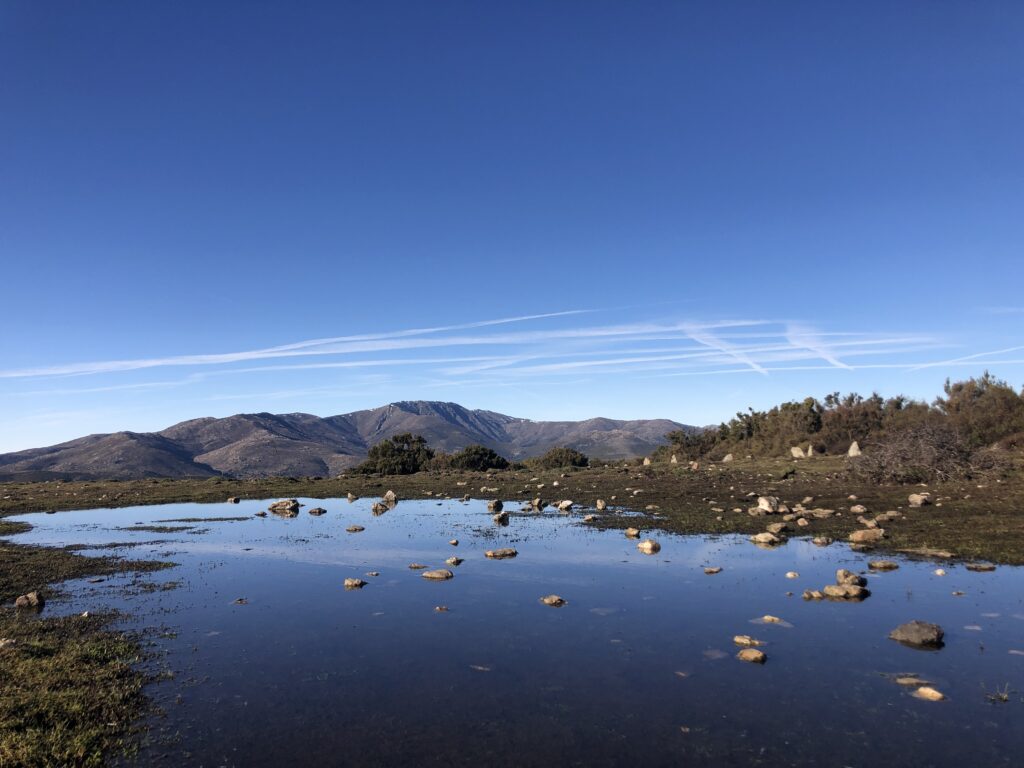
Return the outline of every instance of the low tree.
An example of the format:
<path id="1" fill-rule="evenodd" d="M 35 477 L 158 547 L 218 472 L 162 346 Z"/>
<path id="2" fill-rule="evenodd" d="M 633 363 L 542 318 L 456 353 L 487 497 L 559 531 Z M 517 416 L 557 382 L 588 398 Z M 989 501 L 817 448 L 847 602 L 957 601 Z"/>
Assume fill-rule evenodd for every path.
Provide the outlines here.
<path id="1" fill-rule="evenodd" d="M 454 469 L 474 471 L 484 471 L 492 469 L 503 470 L 509 468 L 509 462 L 503 457 L 491 449 L 481 445 L 471 445 L 451 455 L 449 465 Z"/>
<path id="2" fill-rule="evenodd" d="M 403 474 L 412 474 L 426 468 L 434 456 L 434 452 L 428 446 L 423 436 L 404 433 L 383 440 L 370 448 L 367 459 L 355 469 L 361 473 L 390 475 Z"/>
<path id="3" fill-rule="evenodd" d="M 536 459 L 536 465 L 543 469 L 556 469 L 566 467 L 586 467 L 589 463 L 589 458 L 581 452 L 565 446 L 552 448 L 542 456 Z"/>

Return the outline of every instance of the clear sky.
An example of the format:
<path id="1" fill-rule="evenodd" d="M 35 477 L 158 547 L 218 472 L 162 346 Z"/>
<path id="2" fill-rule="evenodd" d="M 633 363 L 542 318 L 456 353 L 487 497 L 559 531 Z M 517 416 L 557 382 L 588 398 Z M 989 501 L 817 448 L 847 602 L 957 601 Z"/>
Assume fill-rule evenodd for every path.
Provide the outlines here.
<path id="1" fill-rule="evenodd" d="M 696 424 L 718 422 L 743 408 L 840 390 L 935 397 L 945 378 L 993 372 L 1020 387 L 1024 379 L 1024 8 L 1021 2 L 478 2 L 78 2 L 6 0 L 0 12 L 0 451 L 43 445 L 93 432 L 158 429 L 185 418 L 257 411 L 336 414 L 405 399 L 440 399 L 530 418 L 665 417 Z"/>

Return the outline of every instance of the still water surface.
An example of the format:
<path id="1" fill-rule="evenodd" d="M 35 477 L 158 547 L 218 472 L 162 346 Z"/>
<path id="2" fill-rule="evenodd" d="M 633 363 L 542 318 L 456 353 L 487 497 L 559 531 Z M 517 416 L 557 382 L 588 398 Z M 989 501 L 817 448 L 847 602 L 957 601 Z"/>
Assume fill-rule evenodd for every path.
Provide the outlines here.
<path id="1" fill-rule="evenodd" d="M 53 613 L 116 608 L 126 612 L 125 628 L 149 630 L 173 678 L 147 689 L 164 712 L 151 720 L 152 738 L 132 764 L 224 766 L 586 765 L 1017 766 L 1024 751 L 1024 569 L 1003 567 L 990 574 L 943 563 L 947 576 L 935 576 L 936 563 L 902 560 L 898 571 L 868 575 L 872 597 L 861 603 L 804 602 L 801 591 L 833 583 L 837 567 L 866 572 L 869 557 L 837 544 L 823 549 L 797 538 L 774 550 L 758 549 L 742 537 L 675 536 L 647 530 L 663 545 L 658 555 L 643 555 L 624 534 L 581 523 L 581 514 L 516 514 L 507 528 L 494 524 L 484 502 L 404 501 L 382 516 L 372 516 L 369 501 L 299 499 L 307 505 L 296 519 L 254 517 L 268 502 L 247 501 L 237 505 L 181 504 L 20 516 L 36 528 L 14 540 L 55 545 L 147 542 L 115 554 L 172 559 L 179 567 L 144 577 L 148 585 L 178 584 L 176 589 L 122 589 L 130 577 L 71 583 L 70 600 L 47 604 Z M 935 653 L 910 649 L 887 639 L 890 629 L 913 618 L 938 623 L 946 630 L 946 646 Z M 918 700 L 891 679 L 899 673 L 917 673 L 949 697 L 937 703 Z M 764 640 L 765 666 L 740 663 L 732 638 L 739 633 Z M 454 580 L 426 581 L 410 564 L 452 569 Z M 173 533 L 129 530 L 135 524 L 195 526 Z M 503 546 L 519 550 L 514 560 L 488 560 L 483 553 Z M 244 516 L 242 521 L 173 523 L 160 520 Z M 553 592 L 568 601 L 562 608 L 545 607 L 538 599 Z M 1009 686 L 1010 702 L 994 703 L 986 696 Z M 346 576 L 369 582 L 362 590 L 344 590 Z M 758 622 L 766 613 L 784 619 L 779 625 Z M 702 566 L 721 566 L 721 574 L 705 576 Z M 319 518 L 306 514 L 315 505 L 329 510 Z M 444 564 L 453 554 L 465 559 L 457 568 Z"/>

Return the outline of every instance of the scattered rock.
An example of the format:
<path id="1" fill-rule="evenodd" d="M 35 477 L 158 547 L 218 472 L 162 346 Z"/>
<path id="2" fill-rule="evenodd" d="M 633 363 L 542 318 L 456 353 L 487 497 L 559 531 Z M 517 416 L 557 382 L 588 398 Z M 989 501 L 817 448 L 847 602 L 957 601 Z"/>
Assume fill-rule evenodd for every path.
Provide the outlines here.
<path id="1" fill-rule="evenodd" d="M 805 458 L 806 456 L 803 450 L 799 447 L 791 447 L 790 450 L 791 456 L 794 458 Z"/>
<path id="2" fill-rule="evenodd" d="M 439 606 L 435 606 L 434 611 L 437 612 L 448 612 L 449 608 L 447 606 L 441 605 L 437 605 Z"/>
<path id="3" fill-rule="evenodd" d="M 925 648 L 942 648 L 944 633 L 941 627 L 935 624 L 915 620 L 899 626 L 889 633 L 889 638 L 907 646 Z"/>
<path id="4" fill-rule="evenodd" d="M 868 562 L 868 566 L 871 570 L 878 571 L 890 571 L 897 570 L 899 567 L 898 563 L 890 560 L 873 560 Z"/>
<path id="5" fill-rule="evenodd" d="M 748 635 L 739 635 L 734 636 L 733 641 L 735 644 L 747 647 L 755 647 L 763 645 L 763 642 Z"/>
<path id="6" fill-rule="evenodd" d="M 627 538 L 637 538 L 641 535 L 641 531 L 636 528 L 630 527 L 625 529 L 624 533 Z"/>
<path id="7" fill-rule="evenodd" d="M 662 546 L 655 540 L 651 539 L 647 539 L 637 543 L 637 549 L 644 554 L 655 554 L 659 552 Z"/>
<path id="8" fill-rule="evenodd" d="M 300 505 L 296 499 L 287 499 L 274 502 L 267 507 L 271 513 L 283 517 L 293 518 L 297 516 L 299 511 Z"/>
<path id="9" fill-rule="evenodd" d="M 227 502 L 227 503 L 236 504 L 240 503 L 240 498 L 238 497 L 228 497 Z"/>
<path id="10" fill-rule="evenodd" d="M 862 455 L 862 452 L 857 441 L 853 441 L 849 447 L 847 454 L 850 457 L 858 457 Z"/>
<path id="11" fill-rule="evenodd" d="M 774 523 L 767 526 L 766 530 L 770 533 L 776 535 L 776 536 L 789 530 L 789 526 L 784 522 Z"/>
<path id="12" fill-rule="evenodd" d="M 909 495 L 908 500 L 910 507 L 922 507 L 931 504 L 931 493 L 916 493 Z"/>
<path id="13" fill-rule="evenodd" d="M 368 583 L 359 578 L 346 578 L 344 581 L 344 588 L 347 590 L 351 590 L 360 589 Z"/>
<path id="14" fill-rule="evenodd" d="M 308 510 L 308 514 L 315 516 L 321 516 L 326 514 L 327 510 L 321 507 L 316 507 Z"/>
<path id="15" fill-rule="evenodd" d="M 812 539 L 812 542 L 815 546 L 824 547 L 831 545 L 834 541 L 830 537 L 824 536 L 817 536 Z"/>
<path id="16" fill-rule="evenodd" d="M 421 577 L 430 580 L 447 580 L 451 579 L 455 576 L 450 570 L 444 569 L 439 569 L 435 570 L 430 570 L 421 572 Z"/>
<path id="17" fill-rule="evenodd" d="M 424 570 L 429 566 L 422 564 L 413 562 L 415 563 L 408 564 L 408 568 L 412 570 Z"/>
<path id="18" fill-rule="evenodd" d="M 567 512 L 571 509 L 573 505 L 573 501 L 568 499 L 559 502 L 557 506 L 558 510 L 563 512 Z"/>
<path id="19" fill-rule="evenodd" d="M 716 575 L 722 571 L 722 567 L 705 567 L 703 572 L 707 575 Z"/>
<path id="20" fill-rule="evenodd" d="M 866 586 L 866 579 L 846 569 L 838 569 L 836 572 L 836 583 L 842 585 Z"/>
<path id="21" fill-rule="evenodd" d="M 488 511 L 495 512 L 501 512 L 503 509 L 503 502 L 500 500 L 490 500 L 487 505 Z"/>
<path id="22" fill-rule="evenodd" d="M 826 585 L 822 591 L 824 596 L 836 600 L 844 600 L 857 601 L 862 600 L 869 596 L 870 592 L 863 587 L 853 584 L 837 584 L 833 585 Z"/>
<path id="23" fill-rule="evenodd" d="M 764 615 L 760 620 L 765 623 L 776 624 L 780 624 L 784 623 L 782 619 L 778 617 L 771 615 Z"/>
<path id="24" fill-rule="evenodd" d="M 653 463 L 649 457 L 644 457 L 643 461 L 643 465 L 645 466 L 649 466 Z"/>
<path id="25" fill-rule="evenodd" d="M 763 664 L 767 661 L 767 657 L 765 653 L 755 648 L 746 648 L 738 652 L 737 657 L 740 660 L 748 663 Z"/>
<path id="26" fill-rule="evenodd" d="M 597 515 L 592 514 L 584 515 L 583 522 L 586 523 L 591 523 L 597 521 L 598 518 Z"/>
<path id="27" fill-rule="evenodd" d="M 607 507 L 606 502 L 602 499 L 598 499 L 595 504 L 595 508 L 599 511 L 604 511 Z"/>
<path id="28" fill-rule="evenodd" d="M 510 520 L 509 512 L 505 511 L 494 514 L 492 518 L 494 522 L 500 525 L 508 525 Z"/>
<path id="29" fill-rule="evenodd" d="M 729 453 L 722 459 L 722 463 L 726 463 L 733 462 L 734 458 L 733 454 Z M 691 465 L 691 469 L 699 468 L 699 464 L 697 467 L 692 466 L 697 463 L 692 461 Z"/>
<path id="30" fill-rule="evenodd" d="M 849 510 L 852 514 L 862 515 L 867 514 L 868 510 L 866 506 L 862 504 L 856 504 L 851 506 Z"/>
<path id="31" fill-rule="evenodd" d="M 383 499 L 384 503 L 392 506 L 396 505 L 398 500 L 396 495 L 393 490 L 389 490 L 384 494 Z"/>
<path id="32" fill-rule="evenodd" d="M 346 532 L 352 533 L 361 532 L 365 530 L 364 526 L 356 525 L 351 525 L 346 528 Z"/>
<path id="33" fill-rule="evenodd" d="M 804 600 L 823 600 L 825 597 L 824 593 L 818 590 L 812 590 L 808 589 L 804 591 L 802 596 Z"/>
<path id="34" fill-rule="evenodd" d="M 794 571 L 789 571 L 784 575 L 788 579 L 795 579 L 799 578 L 799 573 Z"/>
<path id="35" fill-rule="evenodd" d="M 371 507 L 371 511 L 374 516 L 379 516 L 385 513 L 391 509 L 391 507 L 385 503 L 381 502 L 374 502 Z"/>
<path id="36" fill-rule="evenodd" d="M 16 598 L 15 604 L 16 608 L 23 609 L 29 609 L 40 610 L 45 606 L 45 601 L 38 591 L 32 591 Z"/>
<path id="37" fill-rule="evenodd" d="M 456 556 L 453 556 L 446 559 L 446 564 L 453 566 L 459 566 L 464 560 Z"/>
<path id="38" fill-rule="evenodd" d="M 459 544 L 459 540 L 457 539 L 450 539 L 448 543 L 452 546 L 458 546 Z"/>
<path id="39" fill-rule="evenodd" d="M 485 552 L 485 556 L 490 559 L 507 559 L 516 557 L 518 554 L 517 550 L 513 548 L 502 548 L 494 550 L 489 550 Z"/>
<path id="40" fill-rule="evenodd" d="M 922 686 L 913 693 L 914 696 L 921 699 L 935 702 L 944 700 L 945 696 L 938 690 L 930 686 Z"/>
<path id="41" fill-rule="evenodd" d="M 754 543 L 760 545 L 772 546 L 780 544 L 781 540 L 776 535 L 769 532 L 764 532 L 762 533 L 756 534 L 750 537 L 750 540 Z"/>
<path id="42" fill-rule="evenodd" d="M 548 606 L 557 607 L 561 607 L 567 604 L 567 601 L 555 594 L 551 594 L 540 598 L 540 602 Z"/>
<path id="43" fill-rule="evenodd" d="M 232 604 L 237 605 L 246 605 L 249 603 L 248 602 L 247 598 L 241 597 L 236 599 L 235 599 Z"/>
<path id="44" fill-rule="evenodd" d="M 985 563 L 970 563 L 965 565 L 966 570 L 974 572 L 991 572 L 996 570 L 996 565 Z"/>
<path id="45" fill-rule="evenodd" d="M 365 574 L 369 577 L 377 577 L 381 574 L 380 573 L 376 571 L 370 571 Z"/>
<path id="46" fill-rule="evenodd" d="M 267 512 L 263 511 L 257 511 L 254 516 L 259 517 L 267 517 Z"/>
<path id="47" fill-rule="evenodd" d="M 769 496 L 759 496 L 757 502 L 757 508 L 769 513 L 777 513 L 779 510 L 780 502 L 777 497 Z"/>
<path id="48" fill-rule="evenodd" d="M 938 568 L 933 571 L 934 575 L 939 576 L 944 576 L 946 575 L 946 571 L 942 568 Z"/>
<path id="49" fill-rule="evenodd" d="M 884 529 L 880 528 L 866 529 L 856 531 L 850 534 L 848 538 L 851 543 L 860 544 L 872 544 L 881 541 L 885 535 Z"/>
<path id="50" fill-rule="evenodd" d="M 353 492 L 348 492 L 347 495 L 347 500 L 351 503 L 356 501 L 359 497 L 352 493 Z"/>

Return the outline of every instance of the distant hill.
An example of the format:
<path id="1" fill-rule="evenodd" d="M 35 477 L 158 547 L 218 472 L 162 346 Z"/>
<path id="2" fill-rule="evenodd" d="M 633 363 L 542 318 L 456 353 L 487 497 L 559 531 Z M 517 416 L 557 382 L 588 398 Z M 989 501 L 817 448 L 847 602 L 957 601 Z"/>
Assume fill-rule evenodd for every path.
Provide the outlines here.
<path id="1" fill-rule="evenodd" d="M 598 418 L 581 421 L 538 422 L 481 410 L 470 410 L 454 403 L 416 401 L 393 403 L 379 408 L 323 418 L 308 414 L 240 414 L 224 418 L 201 418 L 182 422 L 157 433 L 124 432 L 88 436 L 53 446 L 0 455 L 0 479 L 123 479 L 144 477 L 235 476 L 332 476 L 363 461 L 370 446 L 393 435 L 408 432 L 424 435 L 431 447 L 449 452 L 480 443 L 513 460 L 539 456 L 554 446 L 567 445 L 594 457 L 614 459 L 644 455 L 663 444 L 666 432 L 692 428 L 666 419 L 627 421 Z"/>

